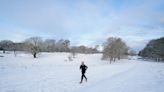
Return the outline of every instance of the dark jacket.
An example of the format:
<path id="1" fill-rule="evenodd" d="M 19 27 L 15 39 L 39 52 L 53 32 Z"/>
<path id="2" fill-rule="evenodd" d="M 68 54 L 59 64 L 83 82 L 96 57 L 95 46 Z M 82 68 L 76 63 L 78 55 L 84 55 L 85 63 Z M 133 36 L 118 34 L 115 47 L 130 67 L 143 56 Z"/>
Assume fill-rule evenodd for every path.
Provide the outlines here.
<path id="1" fill-rule="evenodd" d="M 80 65 L 80 70 L 81 68 L 82 73 L 85 73 L 88 67 L 85 65 Z"/>

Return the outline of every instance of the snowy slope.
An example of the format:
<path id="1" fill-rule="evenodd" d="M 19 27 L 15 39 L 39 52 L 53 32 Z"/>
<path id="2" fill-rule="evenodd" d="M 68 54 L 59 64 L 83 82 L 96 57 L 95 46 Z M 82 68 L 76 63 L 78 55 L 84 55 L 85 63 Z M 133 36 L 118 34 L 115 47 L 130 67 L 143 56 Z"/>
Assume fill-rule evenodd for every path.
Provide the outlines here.
<path id="1" fill-rule="evenodd" d="M 123 60 L 110 64 L 106 61 L 101 61 L 101 54 L 96 54 L 90 55 L 92 54 L 85 55 L 81 54 L 77 55 L 75 59 L 70 63 L 68 60 L 69 53 L 43 53 L 39 55 L 39 58 L 33 59 L 31 55 L 22 53 L 17 55 L 17 58 L 12 54 L 0 54 L 5 57 L 0 57 L 0 92 L 163 92 L 164 88 L 164 63 L 148 62 L 141 61 L 137 60 Z M 86 74 L 88 78 L 88 83 L 84 82 L 83 84 L 79 84 L 81 73 L 79 69 L 79 65 L 81 64 L 81 61 L 85 61 L 86 65 L 89 67 Z"/>
<path id="2" fill-rule="evenodd" d="M 159 63 L 147 62 L 142 62 L 138 61 L 136 65 L 136 66 L 125 72 L 117 74 L 111 77 L 110 77 L 98 82 L 98 83 L 91 85 L 88 86 L 83 89 L 85 90 L 81 90 L 81 89 L 77 92 L 95 92 L 96 89 L 96 92 L 163 92 L 164 88 L 164 65 L 163 63 Z"/>

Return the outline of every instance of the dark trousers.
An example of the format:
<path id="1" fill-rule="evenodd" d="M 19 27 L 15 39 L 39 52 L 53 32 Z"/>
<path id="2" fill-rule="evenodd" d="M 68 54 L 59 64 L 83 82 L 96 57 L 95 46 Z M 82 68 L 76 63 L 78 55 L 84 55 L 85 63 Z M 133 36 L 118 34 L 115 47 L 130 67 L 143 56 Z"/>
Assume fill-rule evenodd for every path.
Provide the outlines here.
<path id="1" fill-rule="evenodd" d="M 85 78 L 87 82 L 87 76 L 86 78 L 85 73 L 82 73 L 81 80 L 82 83 L 83 79 L 84 78 Z"/>

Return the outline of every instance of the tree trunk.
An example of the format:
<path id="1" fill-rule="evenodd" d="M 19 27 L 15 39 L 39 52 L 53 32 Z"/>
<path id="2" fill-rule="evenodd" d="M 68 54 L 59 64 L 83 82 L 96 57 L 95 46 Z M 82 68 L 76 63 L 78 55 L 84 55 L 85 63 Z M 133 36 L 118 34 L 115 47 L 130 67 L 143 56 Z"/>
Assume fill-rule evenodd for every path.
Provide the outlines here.
<path id="1" fill-rule="evenodd" d="M 34 58 L 36 58 L 36 51 L 33 55 Z"/>
<path id="2" fill-rule="evenodd" d="M 14 55 L 16 58 L 16 51 L 14 49 Z"/>
<path id="3" fill-rule="evenodd" d="M 118 57 L 118 60 L 122 59 L 121 58 L 120 54 Z"/>
<path id="4" fill-rule="evenodd" d="M 5 50 L 3 50 L 3 53 L 5 53 Z"/>
<path id="5" fill-rule="evenodd" d="M 114 61 L 115 63 L 116 59 L 114 56 Z"/>
<path id="6" fill-rule="evenodd" d="M 113 59 L 114 58 L 110 57 L 110 65 L 111 63 Z"/>

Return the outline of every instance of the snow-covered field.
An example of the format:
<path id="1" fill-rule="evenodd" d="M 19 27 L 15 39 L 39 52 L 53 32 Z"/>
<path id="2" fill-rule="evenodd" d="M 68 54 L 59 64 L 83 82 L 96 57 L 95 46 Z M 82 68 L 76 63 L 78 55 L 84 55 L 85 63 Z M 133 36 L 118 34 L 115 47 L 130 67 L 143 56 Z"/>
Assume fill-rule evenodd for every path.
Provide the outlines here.
<path id="1" fill-rule="evenodd" d="M 0 54 L 0 55 L 5 57 L 0 57 L 0 92 L 164 92 L 164 63 L 144 61 L 139 60 L 135 59 L 129 60 L 124 59 L 114 63 L 110 64 L 106 61 L 101 61 L 101 54 L 89 54 L 85 55 L 83 54 L 78 54 L 74 60 L 70 63 L 68 60 L 69 53 L 41 53 L 37 59 L 33 59 L 30 54 L 22 54 L 24 53 L 18 54 L 15 58 L 14 54 Z M 84 61 L 89 68 L 88 69 L 86 75 L 88 78 L 88 82 L 84 82 L 81 84 L 79 84 L 81 75 L 79 68 L 81 61 Z"/>

